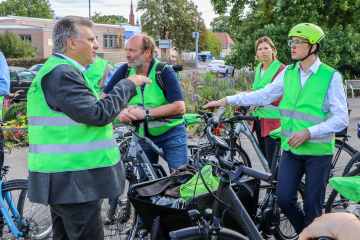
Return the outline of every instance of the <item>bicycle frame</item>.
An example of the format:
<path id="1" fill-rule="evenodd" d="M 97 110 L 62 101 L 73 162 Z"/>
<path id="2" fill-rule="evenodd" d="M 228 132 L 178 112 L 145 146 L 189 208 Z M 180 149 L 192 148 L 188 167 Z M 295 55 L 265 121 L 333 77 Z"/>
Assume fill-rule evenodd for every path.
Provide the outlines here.
<path id="1" fill-rule="evenodd" d="M 264 168 L 264 170 L 268 173 L 270 173 L 270 170 L 266 159 L 265 158 L 265 157 L 261 151 L 259 146 L 254 136 L 251 132 L 250 127 L 247 122 L 248 121 L 242 120 L 237 124 L 235 131 L 236 135 L 238 135 L 238 136 L 242 133 L 243 133 L 247 136 L 251 143 Z M 231 157 L 231 151 L 229 151 L 226 156 L 226 160 L 229 160 Z"/>
<path id="2" fill-rule="evenodd" d="M 19 238 L 23 236 L 23 233 L 19 231 L 15 225 L 13 220 L 5 204 L 5 202 L 3 198 L 0 198 L 0 204 L 2 215 L 3 215 L 8 226 L 12 233 L 15 238 Z M 6 192 L 3 197 L 5 198 L 6 202 L 10 209 L 14 217 L 14 219 L 15 221 L 20 219 L 20 215 L 11 196 L 9 192 Z M 1 180 L 0 183 L 0 192 L 2 192 L 2 184 L 4 181 L 5 180 Z"/>

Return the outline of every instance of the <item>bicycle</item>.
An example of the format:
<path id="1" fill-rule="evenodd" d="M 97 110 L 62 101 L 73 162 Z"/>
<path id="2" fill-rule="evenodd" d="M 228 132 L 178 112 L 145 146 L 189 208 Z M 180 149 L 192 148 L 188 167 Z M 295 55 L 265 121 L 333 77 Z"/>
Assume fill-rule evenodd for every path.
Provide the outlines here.
<path id="1" fill-rule="evenodd" d="M 277 207 L 275 194 L 276 188 L 276 183 L 270 179 L 272 175 L 267 173 L 263 173 L 253 169 L 244 166 L 242 162 L 235 159 L 231 162 L 224 160 L 229 148 L 225 140 L 211 134 L 212 128 L 220 117 L 219 111 L 226 111 L 222 107 L 214 117 L 218 119 L 209 123 L 203 130 L 206 134 L 218 160 L 219 165 L 211 162 L 206 164 L 210 164 L 217 170 L 217 176 L 221 176 L 220 182 L 216 197 L 227 203 L 223 206 L 231 206 L 227 214 L 229 214 L 232 222 L 236 223 L 245 232 L 247 237 L 251 238 L 252 234 L 247 231 L 249 226 L 253 225 L 253 231 L 260 235 L 259 231 L 262 231 L 262 235 L 267 239 L 279 230 L 280 221 L 285 219 L 280 219 L 281 215 Z M 256 204 L 258 211 L 250 217 L 241 203 L 237 195 L 230 187 L 230 182 L 242 186 L 243 175 L 251 176 L 269 182 L 269 184 L 259 186 L 268 190 L 263 202 L 264 203 Z M 168 239 L 164 236 L 161 224 L 168 223 L 165 217 L 160 215 L 154 219 L 154 223 L 151 230 L 151 239 Z M 242 235 L 232 230 L 227 230 L 220 233 L 220 239 L 247 239 Z M 133 185 L 129 191 L 129 196 L 131 200 L 139 206 L 139 200 L 136 200 L 136 188 L 145 186 L 143 182 L 142 184 Z M 197 210 L 191 210 L 189 215 L 193 222 L 199 223 L 202 222 L 206 225 L 206 221 L 202 221 L 200 214 Z M 186 235 L 187 237 L 191 236 L 195 238 L 182 238 L 182 229 L 169 234 L 174 239 L 206 239 L 208 238 L 195 237 L 191 235 Z M 232 121 L 252 120 L 258 117 L 243 116 L 239 115 Z M 224 212 L 220 213 L 218 209 L 218 214 L 213 220 L 220 224 L 219 219 L 224 216 Z M 277 239 L 296 239 L 297 236 L 287 236 L 284 234 Z M 193 234 L 201 232 L 202 229 L 193 227 L 190 233 Z M 148 232 L 144 230 L 140 233 L 145 240 Z M 212 230 L 210 231 L 208 225 L 204 227 L 209 230 L 205 235 L 210 237 Z M 216 201 L 214 202 L 213 213 L 219 206 Z M 206 210 L 207 218 L 211 215 L 211 210 Z M 191 204 L 190 199 L 187 204 L 187 210 Z M 303 192 L 303 189 L 299 188 L 300 196 Z M 223 233 L 229 238 L 221 238 Z M 272 170 L 275 171 L 275 162 L 272 167 Z M 201 174 L 202 182 L 205 182 Z M 226 168 L 226 170 L 222 169 L 220 166 Z M 200 166 L 199 162 L 195 165 Z M 244 224 L 248 227 L 243 228 Z M 208 189 L 211 195 L 213 193 Z M 256 239 L 263 239 L 262 237 Z M 243 219 L 245 216 L 246 220 Z"/>
<path id="2" fill-rule="evenodd" d="M 234 131 L 234 125 L 231 125 L 227 130 L 230 134 L 229 138 L 225 139 L 230 146 L 230 150 L 226 156 L 226 160 L 230 160 L 230 155 L 234 157 L 234 152 L 236 151 L 239 157 L 244 161 L 244 165 L 250 167 L 252 166 L 251 160 L 249 158 L 247 153 L 241 146 L 240 136 L 243 134 L 248 138 L 252 145 L 260 161 L 266 172 L 270 172 L 265 158 L 259 147 L 257 141 L 251 131 L 247 121 L 243 120 L 238 123 Z M 358 160 L 354 160 L 353 156 L 357 154 L 357 150 L 350 146 L 347 142 L 349 137 L 347 134 L 347 129 L 345 129 L 341 132 L 334 135 L 337 137 L 341 137 L 344 139 L 335 139 L 335 148 L 334 155 L 329 175 L 329 179 L 338 176 L 344 176 L 351 171 L 354 167 L 354 163 L 359 162 L 360 158 Z M 204 155 L 209 158 L 215 153 L 208 150 L 211 149 L 208 145 L 204 144 L 206 149 L 202 151 L 200 149 L 200 156 Z M 326 188 L 325 199 L 324 208 L 328 198 L 333 188 L 328 184 Z M 205 116 L 205 122 L 207 121 L 206 116 L 211 117 L 211 113 L 198 112 Z M 246 114 L 247 108 L 245 107 L 241 107 L 242 114 Z M 278 148 L 275 153 L 281 156 L 281 148 Z M 240 113 L 234 111 L 234 115 L 239 115 Z M 237 142 L 235 148 L 234 146 L 235 142 Z M 196 153 L 193 148 L 192 152 L 193 151 Z"/>
<path id="3" fill-rule="evenodd" d="M 336 212 L 343 212 L 348 207 L 355 204 L 359 204 L 357 202 L 350 200 L 341 195 L 338 191 L 334 189 L 331 193 L 328 199 L 328 201 L 325 208 L 325 213 Z M 345 176 L 343 177 L 347 177 L 360 176 L 360 163 L 355 163 L 356 168 Z M 359 158 L 360 154 L 356 154 L 354 157 Z"/>
<path id="4" fill-rule="evenodd" d="M 158 179 L 167 175 L 162 166 L 158 164 L 151 164 L 139 144 L 141 142 L 145 143 L 157 153 L 161 158 L 166 159 L 164 153 L 148 138 L 139 135 L 139 131 L 140 125 L 146 121 L 146 120 L 131 121 L 132 128 L 124 134 L 118 131 L 119 136 L 118 141 L 118 145 L 122 152 L 122 160 L 125 168 L 126 178 L 124 192 L 119 199 L 113 199 L 109 202 L 105 201 L 102 202 L 102 213 L 105 237 L 110 237 L 113 239 L 120 239 L 120 235 L 128 235 L 127 240 L 135 239 L 137 227 L 139 220 L 138 216 L 127 198 L 127 192 L 130 186 L 138 182 L 137 178 L 138 176 L 138 168 L 140 164 L 145 172 L 149 180 Z M 173 116 L 162 117 L 150 119 L 152 120 L 163 121 L 168 121 L 165 119 L 182 119 L 182 115 L 175 115 Z M 104 220 L 108 218 L 108 222 Z"/>
<path id="5" fill-rule="evenodd" d="M 6 175 L 10 170 L 10 166 L 3 166 L 4 152 L 5 152 L 3 139 L 3 133 L 1 129 L 2 138 L 0 141 L 1 164 L 0 181 L 0 188 L 2 195 L 0 199 L 1 214 L 0 221 L 0 229 L 4 238 L 9 239 L 13 237 L 23 239 L 46 239 L 52 232 L 52 221 L 49 207 L 41 204 L 29 202 L 27 195 L 28 189 L 28 179 L 20 179 L 6 180 Z M 6 147 L 7 153 L 11 153 L 11 150 Z M 1 127 L 7 124 L 0 123 Z"/>

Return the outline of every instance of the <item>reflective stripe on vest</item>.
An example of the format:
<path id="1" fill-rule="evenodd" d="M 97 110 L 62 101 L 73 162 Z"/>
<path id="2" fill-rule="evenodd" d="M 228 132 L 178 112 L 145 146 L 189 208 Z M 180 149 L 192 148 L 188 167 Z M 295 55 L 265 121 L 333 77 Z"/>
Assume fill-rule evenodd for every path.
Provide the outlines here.
<path id="1" fill-rule="evenodd" d="M 303 87 L 301 87 L 300 76 L 297 63 L 293 69 L 289 70 L 287 68 L 284 79 L 284 94 L 281 102 L 279 106 L 280 110 L 281 128 L 281 139 L 283 150 L 289 150 L 296 154 L 303 155 L 328 155 L 333 154 L 335 142 L 334 133 L 326 137 L 317 139 L 310 139 L 297 148 L 291 147 L 287 144 L 288 139 L 295 133 L 324 122 L 331 117 L 330 112 L 326 113 L 323 113 L 323 104 L 333 75 L 335 70 L 324 64 L 320 66 L 316 73 L 311 75 Z"/>
<path id="2" fill-rule="evenodd" d="M 109 62 L 99 57 L 97 57 L 94 63 L 90 65 L 85 74 L 86 76 L 92 84 L 96 92 L 101 94 L 103 90 L 98 86 L 99 81 L 101 80 L 106 70 L 107 65 Z"/>
<path id="3" fill-rule="evenodd" d="M 4 96 L 3 96 L 1 97 L 0 98 L 0 122 L 2 119 L 2 114 L 3 116 L 2 112 L 4 99 Z"/>
<path id="4" fill-rule="evenodd" d="M 75 171 L 106 167 L 114 165 L 120 161 L 120 156 L 116 141 L 113 137 L 112 128 L 110 124 L 103 127 L 96 127 L 76 122 L 61 112 L 55 112 L 48 107 L 47 103 L 41 87 L 41 79 L 56 67 L 63 64 L 67 64 L 76 68 L 76 66 L 64 59 L 53 56 L 51 56 L 40 70 L 29 89 L 27 97 L 28 101 L 27 111 L 29 122 L 29 142 L 28 167 L 31 172 L 42 172 L 47 173 L 58 172 Z M 83 73 L 84 80 L 98 100 L 99 99 L 93 86 Z"/>
<path id="5" fill-rule="evenodd" d="M 274 76 L 275 76 L 279 69 L 282 65 L 279 61 L 275 60 L 270 65 L 263 75 L 263 76 L 260 77 L 262 63 L 259 63 L 256 70 L 255 76 L 255 80 L 253 86 L 253 91 L 264 89 L 266 85 L 270 84 Z M 261 118 L 272 119 L 279 119 L 280 115 L 278 106 L 274 106 L 270 104 L 258 108 L 257 110 L 253 112 L 253 116 L 257 116 Z"/>
<path id="6" fill-rule="evenodd" d="M 142 93 L 140 85 L 136 89 L 138 94 L 132 98 L 128 105 L 137 106 L 142 109 L 149 109 L 158 107 L 169 104 L 163 93 L 162 89 L 156 84 L 155 73 L 157 64 L 161 61 L 157 60 L 151 70 L 150 68 L 150 73 L 148 77 L 152 80 L 153 84 L 146 84 Z M 149 134 L 155 136 L 160 135 L 174 127 L 180 125 L 184 120 L 182 119 L 169 119 L 169 122 L 148 121 L 147 125 Z M 144 125 L 140 125 L 139 134 L 144 137 Z M 136 74 L 136 71 L 133 69 L 130 70 L 129 76 Z"/>

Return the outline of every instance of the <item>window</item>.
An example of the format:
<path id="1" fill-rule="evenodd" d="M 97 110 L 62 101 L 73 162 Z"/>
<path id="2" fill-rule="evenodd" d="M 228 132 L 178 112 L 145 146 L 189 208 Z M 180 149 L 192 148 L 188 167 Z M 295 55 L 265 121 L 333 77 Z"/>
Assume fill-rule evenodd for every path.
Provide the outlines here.
<path id="1" fill-rule="evenodd" d="M 108 46 L 108 36 L 106 35 L 105 34 L 103 38 L 104 44 L 104 48 L 107 48 Z"/>
<path id="2" fill-rule="evenodd" d="M 27 81 L 32 81 L 35 77 L 35 75 L 28 71 L 20 70 L 17 71 L 17 72 L 19 80 L 22 81 L 20 80 Z"/>
<path id="3" fill-rule="evenodd" d="M 27 40 L 31 42 L 31 35 L 21 35 L 19 36 L 22 41 L 26 41 Z"/>
<path id="4" fill-rule="evenodd" d="M 109 36 L 109 47 L 113 47 L 113 36 Z"/>
<path id="5" fill-rule="evenodd" d="M 14 71 L 10 70 L 10 80 L 17 80 L 16 75 Z"/>

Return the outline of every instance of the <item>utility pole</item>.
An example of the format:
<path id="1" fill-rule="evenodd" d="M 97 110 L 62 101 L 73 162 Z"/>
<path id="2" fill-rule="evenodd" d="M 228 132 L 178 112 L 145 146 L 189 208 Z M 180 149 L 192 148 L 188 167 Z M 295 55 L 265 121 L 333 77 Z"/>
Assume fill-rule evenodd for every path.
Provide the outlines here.
<path id="1" fill-rule="evenodd" d="M 91 21 L 91 15 L 90 4 L 90 0 L 89 1 L 89 18 Z"/>
<path id="2" fill-rule="evenodd" d="M 198 74 L 198 43 L 199 33 L 197 31 L 197 19 L 196 17 L 195 24 L 195 32 L 193 32 L 193 38 L 195 38 L 196 55 L 196 60 L 195 58 L 196 64 L 196 74 Z"/>

